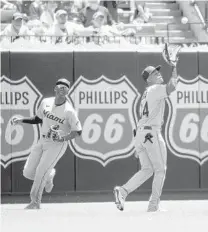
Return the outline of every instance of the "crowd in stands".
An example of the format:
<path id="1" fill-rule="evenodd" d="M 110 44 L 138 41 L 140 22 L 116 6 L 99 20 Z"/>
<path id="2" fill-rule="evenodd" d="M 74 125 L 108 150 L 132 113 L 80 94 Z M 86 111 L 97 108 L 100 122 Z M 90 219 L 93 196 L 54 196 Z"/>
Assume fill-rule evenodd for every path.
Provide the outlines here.
<path id="1" fill-rule="evenodd" d="M 71 1 L 67 0 L 63 1 L 43 1 L 39 0 L 29 1 L 19 0 L 13 1 L 3 0 L 0 2 L 1 10 L 1 26 L 0 43 L 1 47 L 4 47 L 5 43 L 15 43 L 21 46 L 25 41 L 30 42 L 30 44 L 38 43 L 45 44 L 71 44 L 75 45 L 92 43 L 97 45 L 110 44 L 141 44 L 162 44 L 165 42 L 164 38 L 158 38 L 154 36 L 154 26 L 152 31 L 150 31 L 151 37 L 141 35 L 141 31 L 146 25 L 150 29 L 150 25 L 155 25 L 151 23 L 152 15 L 146 6 L 145 1 L 136 0 L 126 1 L 129 4 L 130 15 L 128 25 L 119 18 L 119 12 L 124 11 L 119 7 L 120 3 L 125 1 L 111 1 L 89 0 L 75 0 Z"/>
<path id="2" fill-rule="evenodd" d="M 7 39 L 13 42 L 20 38 L 35 40 L 40 40 L 43 42 L 50 41 L 57 43 L 63 42 L 70 43 L 75 39 L 78 44 L 81 40 L 78 41 L 77 38 L 86 38 L 89 42 L 90 38 L 101 37 L 112 37 L 121 36 L 119 37 L 135 36 L 139 30 L 141 30 L 140 26 L 151 21 L 151 15 L 145 7 L 145 4 L 140 1 L 135 1 L 131 7 L 132 13 L 130 20 L 131 23 L 139 26 L 132 28 L 125 28 L 123 22 L 119 21 L 118 16 L 118 12 L 120 9 L 118 7 L 118 1 L 81 0 L 67 1 L 39 1 L 41 0 L 27 1 L 19 0 L 13 1 L 1 0 L 1 41 Z"/>

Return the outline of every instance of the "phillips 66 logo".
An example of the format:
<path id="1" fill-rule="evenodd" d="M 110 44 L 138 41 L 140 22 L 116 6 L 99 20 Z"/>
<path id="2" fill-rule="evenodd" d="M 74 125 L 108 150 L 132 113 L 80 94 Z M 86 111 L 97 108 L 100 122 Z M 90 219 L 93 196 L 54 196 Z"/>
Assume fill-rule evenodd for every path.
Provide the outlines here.
<path id="1" fill-rule="evenodd" d="M 39 135 L 39 128 L 35 125 L 36 126 L 26 125 L 22 126 L 21 124 L 13 125 L 11 123 L 12 118 L 16 116 L 19 117 L 30 117 L 34 115 L 36 111 L 42 97 L 41 93 L 40 93 L 27 77 L 24 77 L 18 81 L 14 81 L 4 76 L 1 79 L 1 89 L 0 96 L 1 114 L 0 118 L 1 126 L 0 134 L 1 138 L 1 164 L 5 169 L 10 163 L 26 159 L 28 155 L 33 144 L 37 142 Z"/>
<path id="2" fill-rule="evenodd" d="M 140 95 L 130 81 L 124 76 L 117 80 L 111 80 L 103 76 L 95 80 L 88 80 L 81 76 L 74 84 L 70 92 L 69 97 L 78 113 L 83 129 L 82 136 L 70 143 L 70 147 L 78 157 L 95 160 L 99 162 L 104 166 L 113 160 L 123 158 L 129 157 L 134 151 L 132 130 L 136 127 L 137 122 L 136 111 L 136 106 Z"/>
<path id="3" fill-rule="evenodd" d="M 180 157 L 187 158 L 195 160 L 202 165 L 208 158 L 208 80 L 201 76 L 197 76 L 194 80 L 186 80 L 179 76 L 179 80 L 176 91 L 171 94 L 168 100 L 169 110 L 169 114 L 165 132 L 167 144 L 172 153 Z"/>

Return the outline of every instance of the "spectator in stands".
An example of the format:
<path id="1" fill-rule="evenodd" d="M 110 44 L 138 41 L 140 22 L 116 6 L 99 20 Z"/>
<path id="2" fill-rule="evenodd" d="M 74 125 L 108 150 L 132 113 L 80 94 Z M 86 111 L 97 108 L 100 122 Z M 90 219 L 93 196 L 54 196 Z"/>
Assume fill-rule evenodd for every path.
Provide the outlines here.
<path id="1" fill-rule="evenodd" d="M 37 37 L 45 35 L 47 32 L 47 28 L 43 24 L 42 22 L 38 20 L 34 20 L 33 23 L 31 30 L 33 34 Z"/>
<path id="2" fill-rule="evenodd" d="M 15 4 L 8 2 L 10 1 L 5 0 L 1 0 L 1 8 L 5 10 L 16 10 L 17 8 L 15 5 Z"/>
<path id="3" fill-rule="evenodd" d="M 69 21 L 73 21 L 75 15 L 73 13 L 73 8 L 74 4 L 73 1 L 66 1 L 68 2 L 64 2 L 63 5 L 63 9 L 67 12 L 68 18 Z M 78 16 L 77 14 L 76 16 Z"/>
<path id="4" fill-rule="evenodd" d="M 73 16 L 72 12 L 74 4 L 73 1 L 69 1 L 70 0 L 66 1 L 63 1 L 62 3 L 62 1 L 58 3 L 57 8 L 56 7 L 55 12 L 57 12 L 59 10 L 65 10 L 67 12 L 68 18 L 69 21 L 73 21 Z"/>
<path id="5" fill-rule="evenodd" d="M 22 14 L 23 18 L 22 24 L 25 26 L 27 26 L 27 24 L 29 21 L 27 14 Z"/>
<path id="6" fill-rule="evenodd" d="M 23 15 L 20 13 L 15 13 L 12 18 L 12 20 L 11 24 L 8 25 L 1 33 L 2 36 L 8 36 L 12 38 L 12 41 L 20 37 L 18 36 L 29 36 L 33 34 L 22 22 L 23 22 Z"/>
<path id="7" fill-rule="evenodd" d="M 148 23 L 151 19 L 152 15 L 149 11 L 149 9 L 144 6 L 146 5 L 141 3 L 135 2 L 136 5 L 133 16 L 130 19 L 130 21 L 137 24 L 142 23 Z"/>
<path id="8" fill-rule="evenodd" d="M 77 10 L 78 11 L 79 11 L 86 7 L 87 3 L 87 0 L 74 0 L 74 6 Z"/>
<path id="9" fill-rule="evenodd" d="M 108 33 L 108 30 L 104 30 L 105 15 L 101 12 L 100 13 L 99 11 L 95 13 L 92 18 L 91 22 L 91 26 L 89 28 L 91 27 L 93 30 L 94 34 L 100 34 L 105 31 L 106 32 Z M 109 27 L 108 25 L 107 27 Z M 107 29 L 106 27 L 105 29 Z"/>
<path id="10" fill-rule="evenodd" d="M 63 10 L 58 10 L 55 15 L 55 21 L 51 28 L 48 30 L 46 34 L 50 36 L 55 36 L 53 41 L 55 41 L 55 43 L 59 43 L 65 41 L 68 43 L 70 42 L 72 38 L 71 38 L 74 34 L 74 28 L 75 27 L 71 26 L 70 22 L 67 22 L 67 12 Z"/>
<path id="11" fill-rule="evenodd" d="M 30 4 L 29 11 L 30 20 L 39 20 L 42 13 L 42 4 L 40 0 L 36 0 Z"/>
<path id="12" fill-rule="evenodd" d="M 2 0 L 4 1 L 0 1 L 1 9 L 1 23 L 7 23 L 7 24 L 11 22 L 13 14 L 16 12 L 17 12 L 17 6 L 16 8 L 15 4 L 8 2 L 10 1 Z"/>
<path id="13" fill-rule="evenodd" d="M 100 6 L 100 1 L 98 0 L 90 0 L 86 6 L 86 7 L 81 10 L 79 14 L 79 18 L 83 25 L 86 27 L 90 26 L 92 19 L 93 15 L 97 12 L 101 12 L 103 13 L 105 18 L 104 19 L 104 24 L 112 25 L 114 22 L 108 10 L 108 9 L 103 6 Z"/>
<path id="14" fill-rule="evenodd" d="M 119 26 L 115 24 L 111 26 L 107 25 L 104 24 L 105 20 L 105 17 L 103 13 L 101 12 L 96 12 L 93 16 L 93 18 L 91 24 L 92 24 L 89 28 L 91 27 L 93 37 L 89 38 L 89 41 L 87 42 L 93 42 L 96 44 L 102 44 L 111 43 L 111 42 L 115 43 L 117 39 L 121 42 L 123 41 L 126 42 L 124 38 L 121 36 L 130 36 L 135 35 L 136 31 L 132 29 L 122 30 L 121 31 Z"/>
<path id="15" fill-rule="evenodd" d="M 40 21 L 44 24 L 46 28 L 50 28 L 52 25 L 54 21 L 54 16 L 55 10 L 57 7 L 57 3 L 54 1 L 44 1 L 43 4 L 42 9 L 43 9 L 42 13 L 40 17 Z"/>
<path id="16" fill-rule="evenodd" d="M 17 9 L 17 12 L 23 13 L 23 0 L 16 0 L 14 3 Z"/>
<path id="17" fill-rule="evenodd" d="M 126 35 L 124 36 L 133 35 L 137 32 L 136 31 L 132 29 L 130 30 L 120 30 L 120 26 L 115 24 L 111 26 L 109 25 L 105 25 L 105 16 L 101 11 L 100 13 L 99 11 L 95 13 L 92 18 L 91 24 L 87 29 L 87 31 L 88 33 L 90 29 L 92 34 L 92 35 L 105 36 L 119 36 Z"/>
<path id="18" fill-rule="evenodd" d="M 117 5 L 117 1 L 101 1 L 100 4 L 108 9 L 110 14 L 115 22 L 118 22 L 118 18 Z"/>
<path id="19" fill-rule="evenodd" d="M 23 13 L 29 16 L 30 12 L 29 9 L 32 2 L 31 1 L 27 1 L 23 0 L 22 3 L 22 12 L 20 13 Z"/>

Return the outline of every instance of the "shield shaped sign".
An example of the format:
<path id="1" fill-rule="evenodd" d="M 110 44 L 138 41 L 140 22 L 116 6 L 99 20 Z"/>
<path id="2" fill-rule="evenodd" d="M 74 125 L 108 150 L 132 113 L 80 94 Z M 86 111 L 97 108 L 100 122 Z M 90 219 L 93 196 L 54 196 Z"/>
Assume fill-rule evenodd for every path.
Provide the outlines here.
<path id="1" fill-rule="evenodd" d="M 184 158 L 192 159 L 196 161 L 201 165 L 208 159 L 208 93 L 208 79 L 205 78 L 199 75 L 195 79 L 191 80 L 187 80 L 180 77 L 178 83 L 176 91 L 172 93 L 167 101 L 169 108 L 169 113 L 167 123 L 166 122 L 165 134 L 167 145 L 171 152 L 177 156 Z"/>
<path id="2" fill-rule="evenodd" d="M 26 76 L 19 80 L 14 81 L 2 75 L 1 80 L 1 90 L 0 94 L 1 114 L 1 150 L 1 165 L 5 168 L 11 163 L 26 159 L 30 151 L 32 146 L 36 143 L 39 137 L 39 127 L 36 125 L 20 125 L 22 124 L 12 125 L 11 122 L 12 118 L 16 116 L 23 117 L 30 117 L 34 115 L 39 105 L 42 98 L 42 94 L 38 90 Z"/>
<path id="3" fill-rule="evenodd" d="M 96 160 L 104 166 L 113 160 L 129 157 L 134 152 L 133 135 L 132 131 L 136 126 L 137 123 L 136 108 L 140 95 L 128 78 L 124 76 L 117 80 L 112 80 L 102 76 L 95 80 L 89 80 L 81 76 L 74 84 L 70 91 L 69 97 L 77 112 L 83 128 L 82 136 L 69 143 L 70 147 L 77 156 L 82 158 Z"/>

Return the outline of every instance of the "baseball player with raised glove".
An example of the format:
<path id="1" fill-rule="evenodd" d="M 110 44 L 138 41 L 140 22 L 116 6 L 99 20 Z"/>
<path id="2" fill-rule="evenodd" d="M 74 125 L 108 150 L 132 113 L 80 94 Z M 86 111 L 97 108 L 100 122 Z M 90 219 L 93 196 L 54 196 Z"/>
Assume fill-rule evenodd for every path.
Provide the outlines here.
<path id="1" fill-rule="evenodd" d="M 28 158 L 24 167 L 23 174 L 27 179 L 33 180 L 32 188 L 30 194 L 31 199 L 31 203 L 25 209 L 39 209 L 41 201 L 44 188 L 46 192 L 51 192 L 53 187 L 53 179 L 55 175 L 55 170 L 54 168 L 56 164 L 64 154 L 68 145 L 68 141 L 80 136 L 82 132 L 82 128 L 76 112 L 72 106 L 67 100 L 66 96 L 68 95 L 70 87 L 70 82 L 64 78 L 57 81 L 54 89 L 55 91 L 55 97 L 48 98 L 44 98 L 37 112 L 36 116 L 29 118 L 14 118 L 12 122 L 15 124 L 20 123 L 24 123 L 35 124 L 42 123 L 41 136 L 37 144 L 33 148 Z"/>
<path id="2" fill-rule="evenodd" d="M 136 157 L 139 158 L 141 166 L 141 170 L 134 175 L 129 181 L 122 186 L 116 186 L 114 189 L 115 202 L 118 209 L 123 210 L 126 197 L 140 186 L 153 175 L 154 175 L 152 186 L 152 192 L 147 211 L 152 212 L 158 211 L 160 199 L 166 174 L 166 170 L 167 154 L 165 142 L 161 133 L 161 128 L 163 124 L 164 111 L 165 107 L 165 99 L 176 89 L 177 81 L 177 72 L 176 67 L 178 60 L 178 54 L 181 47 L 166 44 L 162 53 L 164 59 L 172 69 L 172 75 L 167 84 L 163 84 L 163 78 L 160 72 L 161 66 L 154 67 L 150 66 L 146 67 L 142 73 L 142 76 L 147 85 L 146 89 L 141 99 L 140 108 L 140 119 L 136 129 L 133 131 L 135 138 L 135 143 Z"/>

